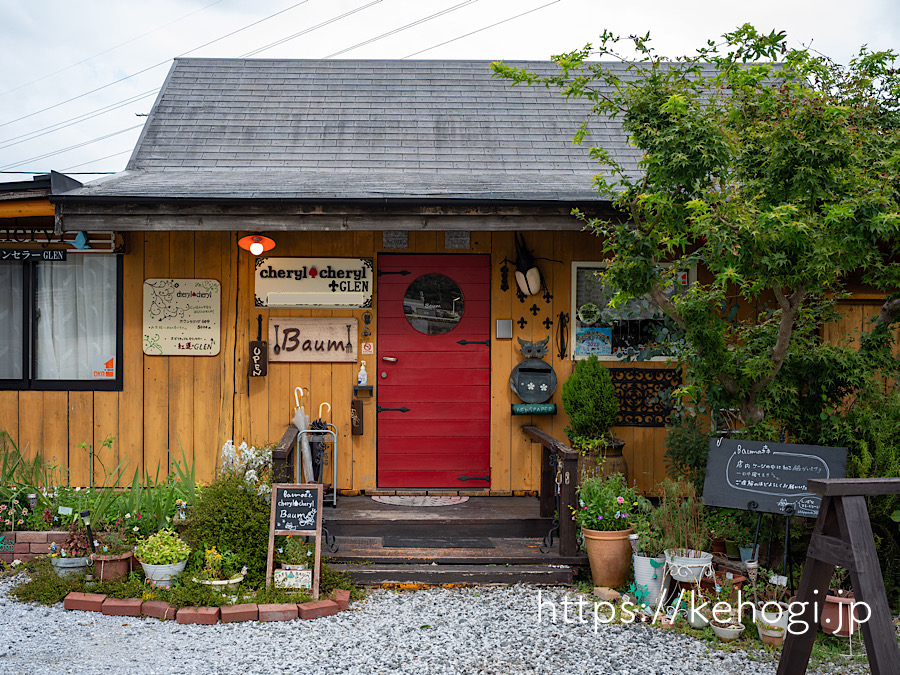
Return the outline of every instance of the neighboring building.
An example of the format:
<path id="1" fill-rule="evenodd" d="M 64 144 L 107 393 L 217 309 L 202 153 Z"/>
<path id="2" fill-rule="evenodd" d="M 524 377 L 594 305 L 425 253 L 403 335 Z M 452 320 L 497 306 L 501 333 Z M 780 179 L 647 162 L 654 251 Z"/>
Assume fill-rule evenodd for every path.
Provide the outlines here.
<path id="1" fill-rule="evenodd" d="M 564 441 L 566 421 L 556 389 L 557 415 L 513 415 L 509 373 L 523 360 L 517 340 L 550 340 L 546 360 L 564 382 L 576 351 L 610 351 L 641 340 L 649 315 L 599 329 L 589 305 L 604 303 L 591 272 L 602 264 L 601 243 L 569 214 L 574 205 L 592 214 L 611 214 L 611 205 L 590 186 L 597 167 L 570 138 L 589 110 L 584 101 L 567 101 L 545 88 L 518 86 L 492 79 L 488 61 L 324 61 L 177 59 L 161 91 L 125 171 L 53 197 L 62 231 L 91 243 L 92 251 L 76 257 L 74 295 L 59 304 L 82 303 L 111 313 L 67 324 L 66 337 L 53 336 L 61 363 L 76 370 L 42 380 L 41 322 L 32 375 L 12 372 L 0 388 L 0 423 L 22 447 L 38 448 L 71 468 L 73 484 L 88 483 L 88 455 L 78 444 L 90 443 L 107 470 L 123 461 L 166 474 L 167 452 L 194 460 L 198 479 L 211 478 L 224 440 L 261 444 L 278 442 L 293 414 L 295 387 L 308 390 L 302 401 L 313 420 L 326 400 L 338 432 L 337 487 L 346 490 L 413 488 L 487 490 L 498 495 L 540 487 L 540 450 L 519 429 L 530 423 Z M 648 490 L 664 476 L 664 414 L 655 414 L 641 389 L 623 397 L 621 436 L 632 479 Z M 182 312 L 185 306 L 160 294 L 181 292 L 147 279 L 201 280 L 178 286 L 205 299 L 180 315 L 189 330 L 171 340 L 158 336 L 155 310 Z M 516 232 L 537 258 L 547 288 L 530 297 L 516 292 Z M 640 152 L 628 146 L 618 124 L 594 119 L 590 141 L 615 151 L 619 161 L 636 170 Z M 270 355 L 266 377 L 250 377 L 250 343 L 258 338 L 258 316 Z M 113 265 L 92 247 L 103 233 L 124 237 L 125 246 Z M 237 242 L 258 232 L 277 244 L 258 259 Z M 674 372 L 664 363 L 620 364 L 609 355 L 610 367 Z M 361 358 L 366 361 L 373 398 L 355 386 Z M 351 406 L 360 399 L 362 434 L 351 433 Z M 0 274 L 20 274 L 19 263 L 0 263 Z M 304 354 L 333 360 L 283 361 Z M 547 72 L 553 64 L 527 62 L 529 68 Z M 331 282 L 309 273 L 330 268 Z M 567 313 L 568 334 L 558 332 Z M 23 345 L 14 334 L 3 342 Z"/>

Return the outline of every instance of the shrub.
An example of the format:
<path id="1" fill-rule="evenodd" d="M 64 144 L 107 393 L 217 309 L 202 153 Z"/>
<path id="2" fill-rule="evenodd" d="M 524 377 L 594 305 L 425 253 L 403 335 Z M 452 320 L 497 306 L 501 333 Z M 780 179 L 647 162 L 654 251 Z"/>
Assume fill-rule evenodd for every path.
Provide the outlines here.
<path id="1" fill-rule="evenodd" d="M 673 413 L 670 424 L 667 429 L 665 441 L 665 460 L 668 473 L 673 476 L 686 478 L 692 483 L 698 491 L 702 492 L 704 485 L 709 448 L 710 435 L 704 429 L 705 425 L 699 417 L 688 414 Z"/>
<path id="2" fill-rule="evenodd" d="M 270 508 L 257 497 L 256 490 L 249 490 L 242 476 L 227 472 L 202 491 L 198 503 L 189 511 L 187 520 L 181 522 L 179 528 L 185 540 L 196 550 L 216 549 L 234 551 L 239 567 L 247 566 L 248 572 L 245 583 L 254 586 L 264 584 L 268 539 Z"/>
<path id="3" fill-rule="evenodd" d="M 574 443 L 582 447 L 581 441 L 595 441 L 609 437 L 610 431 L 615 422 L 618 411 L 618 402 L 608 369 L 593 355 L 588 359 L 577 362 L 574 372 L 563 385 L 561 394 L 565 412 L 569 416 L 570 424 L 564 430 Z"/>

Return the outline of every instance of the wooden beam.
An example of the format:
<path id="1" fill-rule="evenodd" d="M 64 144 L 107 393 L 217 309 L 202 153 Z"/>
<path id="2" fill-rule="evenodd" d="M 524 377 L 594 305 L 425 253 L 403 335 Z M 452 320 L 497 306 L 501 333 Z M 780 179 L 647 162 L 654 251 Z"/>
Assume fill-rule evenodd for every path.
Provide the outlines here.
<path id="1" fill-rule="evenodd" d="M 0 201 L 0 218 L 15 218 L 45 216 L 54 216 L 54 206 L 45 199 L 32 199 L 30 200 L 4 201 Z"/>
<path id="2" fill-rule="evenodd" d="M 843 496 L 854 495 L 867 496 L 900 494 L 900 477 L 890 478 L 846 479 L 811 479 L 807 481 L 807 489 L 815 493 L 827 496 Z"/>

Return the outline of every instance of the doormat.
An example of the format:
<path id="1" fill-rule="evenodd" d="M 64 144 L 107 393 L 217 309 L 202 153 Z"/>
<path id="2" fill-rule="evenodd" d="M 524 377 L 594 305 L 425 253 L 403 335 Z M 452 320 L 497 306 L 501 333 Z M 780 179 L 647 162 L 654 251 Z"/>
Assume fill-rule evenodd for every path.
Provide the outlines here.
<path id="1" fill-rule="evenodd" d="M 447 506 L 459 504 L 466 502 L 469 498 L 466 496 L 372 496 L 373 501 L 380 503 L 399 506 L 420 507 L 434 507 Z"/>
<path id="2" fill-rule="evenodd" d="M 387 548 L 483 548 L 494 548 L 494 545 L 489 538 L 483 537 L 431 537 L 423 538 L 400 536 L 384 536 L 382 540 L 382 547 Z"/>

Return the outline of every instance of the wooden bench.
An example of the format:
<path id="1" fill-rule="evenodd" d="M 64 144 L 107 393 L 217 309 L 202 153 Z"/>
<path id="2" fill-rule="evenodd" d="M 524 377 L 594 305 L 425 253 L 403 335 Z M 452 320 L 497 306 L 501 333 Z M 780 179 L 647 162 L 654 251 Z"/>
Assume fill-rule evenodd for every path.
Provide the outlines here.
<path id="1" fill-rule="evenodd" d="M 296 460 L 294 451 L 296 446 L 296 442 L 299 431 L 293 424 L 289 424 L 284 434 L 276 446 L 273 450 L 273 460 L 272 470 L 274 483 L 294 483 L 295 471 L 294 464 Z"/>
<path id="2" fill-rule="evenodd" d="M 900 653 L 880 569 L 865 498 L 869 496 L 900 494 L 900 477 L 871 479 L 816 479 L 807 481 L 808 491 L 824 495 L 811 539 L 796 601 L 803 604 L 803 613 L 797 618 L 808 627 L 804 632 L 788 632 L 778 669 L 778 675 L 793 675 L 806 672 L 818 624 L 818 605 L 823 604 L 835 566 L 841 566 L 849 571 L 857 603 L 866 603 L 870 609 L 868 621 L 860 624 L 872 675 L 900 675 Z"/>

